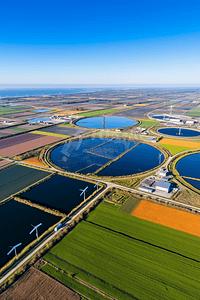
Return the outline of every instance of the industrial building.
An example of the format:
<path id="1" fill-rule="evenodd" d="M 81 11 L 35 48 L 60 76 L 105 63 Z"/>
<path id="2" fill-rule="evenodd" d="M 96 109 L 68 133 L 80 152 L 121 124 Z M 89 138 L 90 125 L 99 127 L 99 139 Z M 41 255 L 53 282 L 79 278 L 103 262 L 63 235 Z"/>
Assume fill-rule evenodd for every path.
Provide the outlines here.
<path id="1" fill-rule="evenodd" d="M 165 192 L 169 193 L 171 188 L 171 183 L 164 181 L 158 181 L 157 185 L 156 186 L 156 190 Z"/>

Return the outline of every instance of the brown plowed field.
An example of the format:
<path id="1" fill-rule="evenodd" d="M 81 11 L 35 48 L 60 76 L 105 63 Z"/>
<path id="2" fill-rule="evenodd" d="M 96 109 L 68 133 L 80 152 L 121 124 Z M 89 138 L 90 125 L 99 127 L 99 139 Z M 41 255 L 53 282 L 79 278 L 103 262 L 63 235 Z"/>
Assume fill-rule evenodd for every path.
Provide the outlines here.
<path id="1" fill-rule="evenodd" d="M 80 297 L 74 292 L 63 285 L 35 268 L 31 267 L 24 275 L 7 289 L 4 293 L 0 295 L 0 300 L 9 300 L 13 299 L 26 300 L 37 300 L 41 299 L 46 300 L 61 300 L 59 299 L 68 300 L 80 300 Z"/>
<path id="2" fill-rule="evenodd" d="M 1 161 L 0 162 L 0 167 L 4 166 L 11 163 L 11 161 L 7 160 L 3 160 Z"/>
<path id="3" fill-rule="evenodd" d="M 0 156 L 12 157 L 12 156 L 20 154 L 28 151 L 34 149 L 41 147 L 48 144 L 62 140 L 64 138 L 57 137 L 47 136 L 43 136 L 27 142 L 23 142 L 19 144 L 12 146 L 6 148 L 0 149 Z M 37 137 L 37 135 L 34 135 L 33 133 L 33 135 Z"/>
<path id="4" fill-rule="evenodd" d="M 157 204 L 150 202 L 142 200 L 132 213 L 133 216 L 153 222 L 178 230 L 191 234 L 195 235 L 200 237 L 200 216 L 190 213 L 176 209 Z"/>

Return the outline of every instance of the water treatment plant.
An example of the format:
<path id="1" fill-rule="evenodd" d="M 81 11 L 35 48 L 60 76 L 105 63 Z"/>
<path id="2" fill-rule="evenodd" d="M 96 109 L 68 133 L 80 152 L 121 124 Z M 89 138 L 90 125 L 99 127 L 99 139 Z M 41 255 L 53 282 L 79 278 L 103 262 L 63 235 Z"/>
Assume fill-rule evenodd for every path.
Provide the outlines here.
<path id="1" fill-rule="evenodd" d="M 53 280 L 52 287 L 59 283 L 61 288 L 71 288 L 79 298 L 96 299 L 110 298 L 128 300 L 140 295 L 150 289 L 154 296 L 157 292 L 150 284 L 152 278 L 156 281 L 157 290 L 162 289 L 162 284 L 154 278 L 159 265 L 159 276 L 166 275 L 165 286 L 178 285 L 178 289 L 182 289 L 182 281 L 176 281 L 173 256 L 175 254 L 180 275 L 184 282 L 189 280 L 184 272 L 189 260 L 193 265 L 187 269 L 191 277 L 196 267 L 196 260 L 200 259 L 199 243 L 200 233 L 197 228 L 200 216 L 200 178 L 198 170 L 200 155 L 200 124 L 197 117 L 200 101 L 185 100 L 191 92 L 174 94 L 175 102 L 171 97 L 172 91 L 164 93 L 157 92 L 157 102 L 151 96 L 153 91 L 143 92 L 136 91 L 116 92 L 106 91 L 86 94 L 80 93 L 78 99 L 74 94 L 71 99 L 63 95 L 45 97 L 46 105 L 42 106 L 43 98 L 30 100 L 33 106 L 29 107 L 30 101 L 26 97 L 15 100 L 24 105 L 22 111 L 16 106 L 5 106 L 1 109 L 6 115 L 0 119 L 0 192 L 1 237 L 4 242 L 0 247 L 0 280 L 4 299 L 7 292 L 14 293 L 27 280 L 25 291 L 36 288 L 35 280 L 37 276 L 45 277 L 47 281 Z M 23 274 L 19 279 L 11 277 L 17 270 Z M 151 276 L 146 280 L 146 262 Z M 127 261 L 130 268 L 128 274 L 125 266 Z M 139 279 L 136 293 L 133 287 Z M 195 280 L 192 276 L 191 286 Z M 37 233 L 33 230 L 38 226 Z M 168 267 L 169 275 L 165 274 Z M 25 103 L 27 107 L 24 112 Z"/>

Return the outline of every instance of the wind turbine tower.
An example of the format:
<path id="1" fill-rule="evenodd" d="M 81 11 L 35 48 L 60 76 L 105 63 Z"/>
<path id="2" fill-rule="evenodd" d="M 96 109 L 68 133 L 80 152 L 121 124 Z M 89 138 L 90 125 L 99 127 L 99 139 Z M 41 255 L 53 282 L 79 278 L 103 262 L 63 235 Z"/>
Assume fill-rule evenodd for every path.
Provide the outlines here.
<path id="1" fill-rule="evenodd" d="M 83 192 L 79 195 L 82 196 L 84 193 L 84 202 L 85 200 L 85 193 L 88 188 L 88 185 L 86 188 L 82 190 L 82 189 L 79 190 Z"/>
<path id="2" fill-rule="evenodd" d="M 161 163 L 161 161 L 162 153 L 160 153 L 158 158 L 159 162 L 160 165 Z"/>
<path id="3" fill-rule="evenodd" d="M 171 105 L 170 108 L 170 116 L 172 113 L 173 109 L 173 105 Z"/>
<path id="4" fill-rule="evenodd" d="M 15 256 L 17 260 L 17 253 L 16 248 L 22 245 L 22 243 L 20 243 L 12 247 L 12 249 L 6 254 L 9 255 L 14 249 L 15 252 Z"/>
<path id="5" fill-rule="evenodd" d="M 29 232 L 29 234 L 33 234 L 31 233 L 36 230 L 36 237 L 38 241 L 38 227 L 39 227 L 43 224 L 41 223 L 35 226 L 31 224 L 34 228 Z"/>
<path id="6" fill-rule="evenodd" d="M 98 190 L 98 185 L 100 181 L 99 181 L 95 184 L 94 188 L 97 187 L 97 192 Z"/>

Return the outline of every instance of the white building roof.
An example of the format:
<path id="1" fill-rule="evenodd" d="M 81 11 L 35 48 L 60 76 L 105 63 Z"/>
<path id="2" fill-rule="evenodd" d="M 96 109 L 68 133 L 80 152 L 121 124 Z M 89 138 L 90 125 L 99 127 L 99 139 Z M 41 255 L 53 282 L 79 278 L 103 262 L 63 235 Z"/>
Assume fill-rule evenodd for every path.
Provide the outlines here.
<path id="1" fill-rule="evenodd" d="M 163 188 L 169 190 L 169 189 L 171 185 L 172 184 L 165 181 L 159 181 L 156 186 L 156 188 Z"/>

